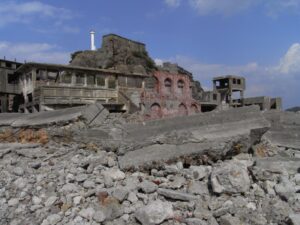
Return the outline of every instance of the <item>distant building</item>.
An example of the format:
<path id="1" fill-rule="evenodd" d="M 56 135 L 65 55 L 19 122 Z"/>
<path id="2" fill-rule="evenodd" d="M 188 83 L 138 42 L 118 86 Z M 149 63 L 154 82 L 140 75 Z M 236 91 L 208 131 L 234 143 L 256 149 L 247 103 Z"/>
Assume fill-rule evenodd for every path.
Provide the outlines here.
<path id="1" fill-rule="evenodd" d="M 0 112 L 11 112 L 18 111 L 18 106 L 13 104 L 14 100 L 16 96 L 20 95 L 20 88 L 17 74 L 14 72 L 23 64 L 18 62 L 6 60 L 4 59 L 0 59 Z"/>
<path id="2" fill-rule="evenodd" d="M 156 71 L 153 75 L 155 80 L 154 85 L 150 88 L 146 89 L 142 96 L 142 107 L 141 109 L 144 114 L 146 119 L 151 119 L 167 117 L 182 116 L 189 115 L 201 112 L 201 105 L 192 96 L 192 85 L 191 74 L 175 64 L 166 63 L 160 69 L 160 71 Z"/>

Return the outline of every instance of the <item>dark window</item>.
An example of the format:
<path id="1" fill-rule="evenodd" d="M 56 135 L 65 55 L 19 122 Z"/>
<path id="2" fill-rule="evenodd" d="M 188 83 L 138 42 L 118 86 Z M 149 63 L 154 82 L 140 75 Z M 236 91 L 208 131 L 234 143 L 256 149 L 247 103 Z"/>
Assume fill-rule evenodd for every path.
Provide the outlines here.
<path id="1" fill-rule="evenodd" d="M 87 75 L 87 85 L 94 85 L 95 83 L 95 79 L 94 75 Z"/>
<path id="2" fill-rule="evenodd" d="M 12 63 L 8 62 L 6 62 L 6 67 L 8 68 L 12 68 Z"/>
<path id="3" fill-rule="evenodd" d="M 115 87 L 116 89 L 116 81 L 115 77 L 109 77 L 108 84 L 108 88 L 114 89 Z"/>
<path id="4" fill-rule="evenodd" d="M 103 86 L 104 88 L 105 84 L 105 78 L 103 76 L 99 75 L 98 76 L 97 74 L 96 79 L 97 86 Z"/>
<path id="5" fill-rule="evenodd" d="M 240 86 L 241 83 L 241 80 L 239 79 L 238 78 L 237 82 Z"/>
<path id="6" fill-rule="evenodd" d="M 84 74 L 76 74 L 76 85 L 84 85 L 84 81 L 85 77 Z"/>
<path id="7" fill-rule="evenodd" d="M 70 72 L 66 72 L 62 74 L 62 83 L 70 84 L 72 81 L 72 74 Z"/>
<path id="8" fill-rule="evenodd" d="M 236 84 L 236 80 L 237 79 L 233 78 L 233 84 Z"/>
<path id="9" fill-rule="evenodd" d="M 178 88 L 183 89 L 184 87 L 184 81 L 180 80 L 178 82 Z"/>
<path id="10" fill-rule="evenodd" d="M 168 79 L 165 79 L 164 83 L 166 91 L 169 93 L 171 92 L 172 88 L 172 83 L 171 79 L 167 78 Z"/>
<path id="11" fill-rule="evenodd" d="M 213 94 L 213 100 L 217 100 L 217 94 Z"/>
<path id="12" fill-rule="evenodd" d="M 184 85 L 184 81 L 183 80 L 179 80 L 177 84 L 179 92 L 179 93 L 183 93 Z"/>

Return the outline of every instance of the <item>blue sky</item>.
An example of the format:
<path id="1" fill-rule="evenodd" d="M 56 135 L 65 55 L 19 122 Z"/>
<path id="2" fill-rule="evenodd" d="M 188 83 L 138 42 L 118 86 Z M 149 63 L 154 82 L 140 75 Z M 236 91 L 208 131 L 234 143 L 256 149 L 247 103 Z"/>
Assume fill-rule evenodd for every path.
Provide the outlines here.
<path id="1" fill-rule="evenodd" d="M 96 44 L 99 48 L 101 44 L 101 35 L 109 33 L 116 33 L 146 43 L 149 54 L 158 64 L 162 61 L 170 61 L 175 62 L 194 73 L 195 78 L 201 82 L 204 87 L 208 89 L 212 88 L 211 80 L 213 76 L 231 74 L 244 75 L 247 80 L 246 96 L 255 96 L 266 95 L 283 97 L 283 104 L 285 108 L 300 104 L 300 0 L 131 0 L 47 0 L 41 1 L 19 0 L 0 0 L 0 57 L 5 56 L 10 59 L 59 63 L 68 63 L 70 53 L 75 51 L 89 49 L 89 30 L 93 28 L 96 32 Z"/>

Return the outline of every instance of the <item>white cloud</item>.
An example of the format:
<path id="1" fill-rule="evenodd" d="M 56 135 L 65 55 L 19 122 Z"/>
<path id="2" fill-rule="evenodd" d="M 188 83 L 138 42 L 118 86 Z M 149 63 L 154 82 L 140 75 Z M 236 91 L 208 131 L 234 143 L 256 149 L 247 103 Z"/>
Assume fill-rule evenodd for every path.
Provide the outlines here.
<path id="1" fill-rule="evenodd" d="M 300 73 L 300 45 L 299 43 L 295 43 L 289 48 L 287 52 L 280 61 L 280 63 L 278 67 L 276 68 L 279 72 L 284 74 L 295 73 Z"/>
<path id="2" fill-rule="evenodd" d="M 253 72 L 257 71 L 259 66 L 254 62 L 249 63 L 245 65 L 234 65 L 216 64 L 212 64 L 201 62 L 195 59 L 188 57 L 180 55 L 171 58 L 168 60 L 177 63 L 188 70 L 192 71 L 195 75 L 199 77 L 199 78 L 210 79 L 215 76 L 224 75 L 228 75 L 241 74 Z"/>
<path id="3" fill-rule="evenodd" d="M 155 57 L 154 61 L 157 66 L 162 66 L 164 61 L 162 59 L 156 58 Z"/>
<path id="4" fill-rule="evenodd" d="M 300 7 L 300 0 L 243 0 L 189 0 L 190 6 L 196 10 L 197 10 L 200 15 L 217 14 L 226 15 L 230 15 L 235 14 L 255 6 L 259 6 L 263 8 L 266 13 L 270 16 L 275 17 L 280 13 L 287 10 L 297 12 Z"/>
<path id="5" fill-rule="evenodd" d="M 164 3 L 168 6 L 174 8 L 176 8 L 180 6 L 181 2 L 181 0 L 164 0 Z"/>
<path id="6" fill-rule="evenodd" d="M 252 5 L 256 0 L 206 0 L 189 0 L 190 4 L 193 8 L 197 10 L 200 15 L 215 14 L 222 14 L 226 15 L 239 12 L 246 9 Z"/>
<path id="7" fill-rule="evenodd" d="M 25 60 L 28 61 L 42 62 L 55 63 L 63 64 L 67 63 L 70 59 L 70 54 L 69 52 L 61 51 L 58 46 L 49 44 L 47 43 L 16 43 L 6 42 L 0 41 L 0 53 L 8 59 L 16 59 L 21 62 Z"/>
<path id="8" fill-rule="evenodd" d="M 23 3 L 19 3 L 14 1 L 4 1 L 0 3 L 0 12 L 1 18 L 0 23 L 0 27 L 2 27 L 12 23 L 29 23 L 37 19 L 43 19 L 48 18 L 57 21 L 61 21 L 68 20 L 73 18 L 72 12 L 68 9 L 55 7 L 54 6 L 37 1 L 31 1 Z"/>

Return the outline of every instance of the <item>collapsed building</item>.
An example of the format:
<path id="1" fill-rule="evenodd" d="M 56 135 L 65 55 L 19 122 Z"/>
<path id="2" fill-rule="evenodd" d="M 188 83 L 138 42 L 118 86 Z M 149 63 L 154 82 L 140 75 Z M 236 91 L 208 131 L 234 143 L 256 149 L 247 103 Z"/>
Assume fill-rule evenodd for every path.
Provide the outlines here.
<path id="1" fill-rule="evenodd" d="M 236 76 L 217 77 L 213 79 L 214 87 L 212 91 L 204 91 L 199 82 L 194 80 L 192 74 L 176 64 L 165 63 L 161 66 L 157 66 L 147 53 L 145 44 L 138 42 L 113 34 L 103 36 L 102 47 L 98 49 L 94 48 L 93 32 L 92 34 L 92 45 L 90 50 L 76 52 L 72 54 L 70 65 L 51 64 L 30 62 L 25 64 L 1 60 L 0 76 L 1 92 L 1 112 L 19 112 L 30 113 L 53 110 L 69 107 L 91 104 L 96 102 L 100 103 L 111 112 L 122 112 L 133 113 L 138 112 L 143 115 L 145 119 L 152 119 L 188 115 L 229 107 L 241 107 L 247 105 L 259 105 L 262 110 L 281 109 L 281 99 L 265 97 L 244 98 L 244 92 L 246 87 L 245 78 Z M 240 98 L 233 99 L 234 92 L 240 92 Z"/>

